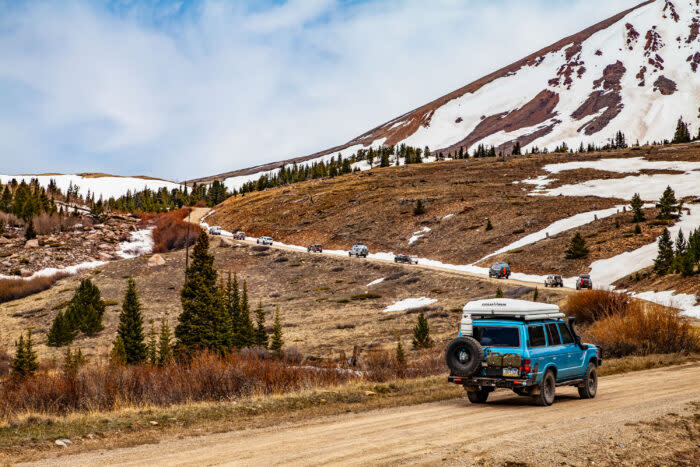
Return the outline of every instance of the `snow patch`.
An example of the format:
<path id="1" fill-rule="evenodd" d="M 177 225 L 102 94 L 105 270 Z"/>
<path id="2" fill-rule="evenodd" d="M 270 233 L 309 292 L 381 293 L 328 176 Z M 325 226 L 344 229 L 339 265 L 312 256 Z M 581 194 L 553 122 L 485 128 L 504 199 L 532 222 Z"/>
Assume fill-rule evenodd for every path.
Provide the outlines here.
<path id="1" fill-rule="evenodd" d="M 116 255 L 124 259 L 133 258 L 152 253 L 154 245 L 154 242 L 152 234 L 153 227 L 149 227 L 149 228 L 136 231 L 131 233 L 129 240 L 120 243 Z"/>
<path id="2" fill-rule="evenodd" d="M 378 284 L 384 281 L 385 279 L 384 277 L 375 280 L 367 284 L 367 287 L 370 287 Z"/>
<path id="3" fill-rule="evenodd" d="M 649 291 L 638 293 L 630 293 L 630 295 L 636 298 L 659 304 L 665 306 L 675 308 L 682 310 L 689 310 L 695 307 L 697 300 L 697 296 L 694 294 L 675 294 L 675 290 L 657 292 Z"/>
<path id="4" fill-rule="evenodd" d="M 414 232 L 412 237 L 410 238 L 408 242 L 409 246 L 413 244 L 422 237 L 426 234 L 431 231 L 431 229 L 427 227 L 423 227 L 421 230 Z"/>
<path id="5" fill-rule="evenodd" d="M 62 268 L 46 268 L 36 272 L 30 276 L 24 277 L 0 275 L 0 279 L 20 279 L 29 280 L 40 277 L 52 276 L 57 273 L 65 273 L 69 275 L 74 275 L 83 270 L 94 269 L 107 263 L 103 261 L 90 261 Z"/>
<path id="6" fill-rule="evenodd" d="M 389 306 L 384 309 L 384 312 L 401 311 L 409 310 L 419 308 L 430 305 L 438 301 L 434 299 L 426 297 L 420 297 L 418 298 L 409 298 L 398 301 Z"/>

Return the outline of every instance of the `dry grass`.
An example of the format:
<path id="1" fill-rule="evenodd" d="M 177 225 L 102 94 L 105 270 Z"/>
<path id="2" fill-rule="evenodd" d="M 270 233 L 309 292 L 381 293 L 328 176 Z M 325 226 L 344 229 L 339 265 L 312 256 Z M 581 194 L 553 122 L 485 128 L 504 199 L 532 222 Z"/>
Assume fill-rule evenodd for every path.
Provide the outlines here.
<path id="1" fill-rule="evenodd" d="M 562 310 L 568 316 L 575 317 L 578 323 L 591 323 L 595 321 L 611 315 L 618 315 L 625 312 L 629 306 L 632 300 L 628 295 L 602 290 L 585 290 L 569 296 Z"/>
<path id="2" fill-rule="evenodd" d="M 58 272 L 52 275 L 36 277 L 31 279 L 24 279 L 20 278 L 14 279 L 0 279 L 0 303 L 18 299 L 41 292 L 50 288 L 55 283 L 61 279 L 71 275 L 64 272 Z"/>
<path id="3" fill-rule="evenodd" d="M 183 220 L 189 212 L 189 208 L 182 208 L 171 212 L 157 214 L 147 213 L 142 213 L 138 215 L 142 220 L 142 226 L 150 225 L 155 226 L 153 231 L 154 249 L 154 253 L 163 253 L 184 248 L 189 237 L 190 246 L 194 243 L 198 234 L 197 228 Z"/>

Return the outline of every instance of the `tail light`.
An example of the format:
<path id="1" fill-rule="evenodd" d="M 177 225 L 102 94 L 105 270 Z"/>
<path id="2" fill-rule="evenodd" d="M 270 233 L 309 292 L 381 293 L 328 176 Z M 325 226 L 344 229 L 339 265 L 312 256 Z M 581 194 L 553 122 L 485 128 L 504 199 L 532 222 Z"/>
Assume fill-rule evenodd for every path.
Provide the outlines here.
<path id="1" fill-rule="evenodd" d="M 524 361 L 523 362 L 520 368 L 521 372 L 525 374 L 529 373 L 531 370 L 531 359 L 527 358 L 522 360 Z"/>

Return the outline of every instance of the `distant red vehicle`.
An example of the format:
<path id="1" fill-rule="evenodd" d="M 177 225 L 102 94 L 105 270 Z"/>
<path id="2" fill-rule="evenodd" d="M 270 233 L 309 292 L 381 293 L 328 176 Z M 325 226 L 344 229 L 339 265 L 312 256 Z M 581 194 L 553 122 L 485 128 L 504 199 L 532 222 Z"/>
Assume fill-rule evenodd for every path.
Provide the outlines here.
<path id="1" fill-rule="evenodd" d="M 245 240 L 246 237 L 244 232 L 238 231 L 233 234 L 233 239 L 238 240 Z"/>
<path id="2" fill-rule="evenodd" d="M 307 247 L 307 252 L 314 252 L 321 253 L 323 252 L 323 248 L 321 244 L 313 244 Z"/>

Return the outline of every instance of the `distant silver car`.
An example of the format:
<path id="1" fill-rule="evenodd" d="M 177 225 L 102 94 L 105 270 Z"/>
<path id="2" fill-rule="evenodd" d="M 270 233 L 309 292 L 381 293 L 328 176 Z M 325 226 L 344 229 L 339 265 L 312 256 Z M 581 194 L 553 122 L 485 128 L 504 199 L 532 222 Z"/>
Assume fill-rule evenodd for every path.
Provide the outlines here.
<path id="1" fill-rule="evenodd" d="M 350 248 L 349 255 L 350 257 L 354 256 L 359 258 L 360 257 L 366 258 L 369 254 L 369 250 L 367 246 L 362 243 L 357 242 L 351 249 Z"/>
<path id="2" fill-rule="evenodd" d="M 548 275 L 544 282 L 544 286 L 547 287 L 563 287 L 564 285 L 562 276 L 558 275 Z"/>
<path id="3" fill-rule="evenodd" d="M 259 237 L 256 241 L 257 244 L 267 245 L 271 245 L 273 244 L 273 240 L 271 237 L 263 236 L 261 237 Z"/>
<path id="4" fill-rule="evenodd" d="M 209 229 L 209 234 L 214 235 L 221 235 L 222 229 L 220 226 L 211 226 Z"/>

